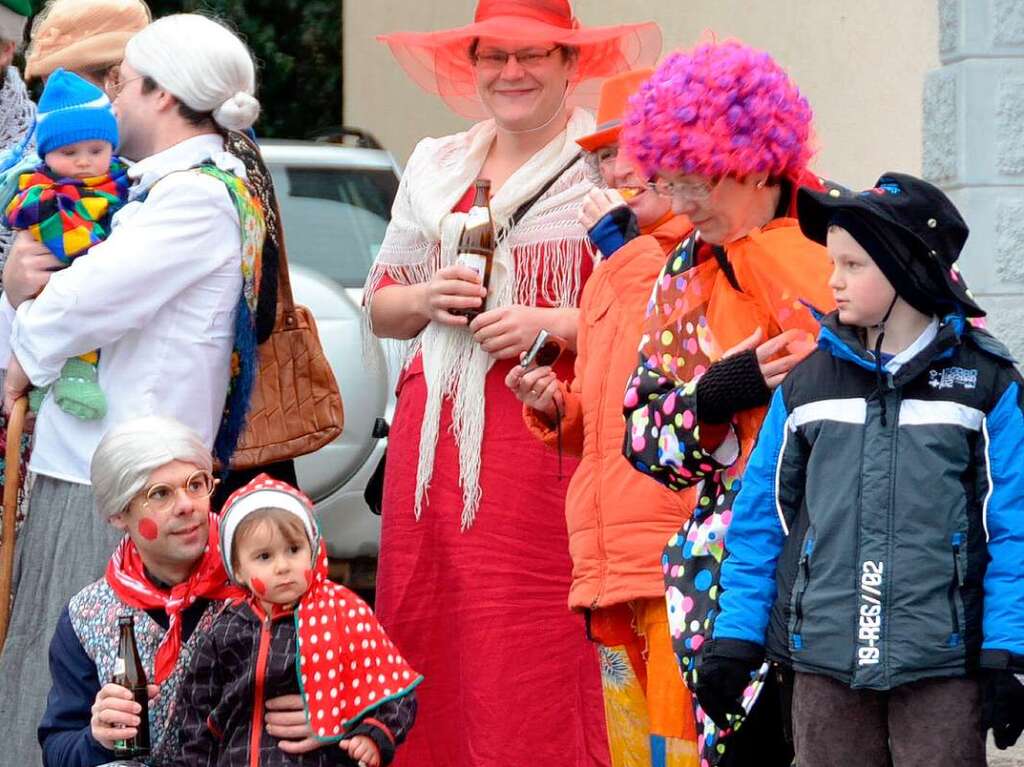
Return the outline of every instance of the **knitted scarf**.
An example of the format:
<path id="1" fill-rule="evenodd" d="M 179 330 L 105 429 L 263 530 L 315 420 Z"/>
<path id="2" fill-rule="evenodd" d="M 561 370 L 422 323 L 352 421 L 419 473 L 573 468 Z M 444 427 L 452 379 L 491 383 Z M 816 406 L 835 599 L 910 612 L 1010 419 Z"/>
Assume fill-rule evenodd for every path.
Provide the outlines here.
<path id="1" fill-rule="evenodd" d="M 34 126 L 36 107 L 30 98 L 25 85 L 15 67 L 11 66 L 7 68 L 0 94 L 0 151 L 14 150 L 24 142 L 24 146 L 20 150 L 21 154 L 33 147 L 30 136 Z"/>
<path id="2" fill-rule="evenodd" d="M 213 448 L 213 454 L 220 462 L 225 472 L 229 471 L 231 458 L 244 429 L 252 392 L 258 370 L 256 316 L 262 269 L 262 255 L 266 229 L 264 212 L 258 197 L 252 193 L 245 181 L 211 163 L 204 163 L 195 169 L 224 183 L 238 213 L 241 230 L 243 291 L 236 312 L 234 341 L 231 359 L 231 371 L 224 410 Z"/>
<path id="3" fill-rule="evenodd" d="M 245 594 L 243 590 L 230 584 L 220 558 L 218 543 L 218 517 L 211 513 L 209 517 L 209 540 L 201 558 L 195 565 L 188 579 L 166 591 L 152 584 L 146 575 L 143 561 L 133 541 L 125 535 L 108 564 L 105 577 L 107 582 L 122 602 L 129 606 L 144 610 L 161 608 L 167 613 L 169 620 L 168 630 L 156 654 L 153 683 L 160 684 L 172 673 L 178 660 L 182 644 L 181 613 L 198 598 L 214 600 L 243 598 Z"/>
<path id="4" fill-rule="evenodd" d="M 582 198 L 591 187 L 583 162 L 573 165 L 528 211 L 517 225 L 506 230 L 510 217 L 580 151 L 574 139 L 593 131 L 595 123 L 590 113 L 576 108 L 563 132 L 526 162 L 501 187 L 490 203 L 498 237 L 487 302 L 488 310 L 511 305 L 576 307 L 581 289 L 580 268 L 584 258 L 594 259 L 593 247 L 577 217 Z M 403 175 L 387 232 L 364 289 L 366 316 L 369 321 L 374 292 L 386 276 L 402 285 L 426 282 L 437 269 L 455 263 L 457 243 L 467 214 L 451 211 L 478 176 L 497 133 L 493 119 L 475 125 L 470 131 L 439 139 L 424 139 L 418 144 Z M 427 391 L 426 411 L 421 429 L 414 510 L 419 519 L 432 475 L 443 400 L 452 402 L 452 429 L 459 451 L 460 482 L 463 492 L 462 530 L 471 526 L 481 499 L 479 476 L 485 412 L 484 382 L 493 361 L 464 329 L 429 323 L 413 343 L 405 362 L 422 352 Z"/>
<path id="5" fill-rule="evenodd" d="M 115 157 L 106 175 L 81 179 L 56 177 L 45 164 L 21 175 L 18 181 L 18 193 L 11 199 L 4 212 L 4 224 L 14 229 L 28 230 L 36 240 L 44 244 L 64 265 L 108 237 L 110 217 L 127 199 L 130 182 L 125 165 Z"/>
<path id="6" fill-rule="evenodd" d="M 0 91 L 0 174 L 19 162 L 24 155 L 33 153 L 34 143 L 33 138 L 36 109 L 16 68 L 12 66 L 7 68 Z M 14 233 L 0 221 L 0 268 L 5 260 Z"/>

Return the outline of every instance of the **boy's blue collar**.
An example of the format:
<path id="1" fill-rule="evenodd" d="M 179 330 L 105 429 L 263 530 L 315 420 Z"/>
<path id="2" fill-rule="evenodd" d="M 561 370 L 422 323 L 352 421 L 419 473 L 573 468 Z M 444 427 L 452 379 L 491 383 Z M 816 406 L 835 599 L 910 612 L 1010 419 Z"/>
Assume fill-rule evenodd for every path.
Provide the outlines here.
<path id="1" fill-rule="evenodd" d="M 858 329 L 839 322 L 837 310 L 826 315 L 805 303 L 819 322 L 821 328 L 818 337 L 818 347 L 830 353 L 836 358 L 845 360 L 873 373 L 876 369 L 876 364 L 872 354 L 866 349 L 860 339 Z M 926 357 L 928 363 L 952 355 L 955 348 L 961 344 L 968 327 L 966 318 L 961 312 L 948 314 L 939 320 L 937 332 L 934 338 L 916 355 L 906 363 Z M 902 372 L 907 366 L 917 369 L 917 365 L 905 365 L 897 372 Z"/>

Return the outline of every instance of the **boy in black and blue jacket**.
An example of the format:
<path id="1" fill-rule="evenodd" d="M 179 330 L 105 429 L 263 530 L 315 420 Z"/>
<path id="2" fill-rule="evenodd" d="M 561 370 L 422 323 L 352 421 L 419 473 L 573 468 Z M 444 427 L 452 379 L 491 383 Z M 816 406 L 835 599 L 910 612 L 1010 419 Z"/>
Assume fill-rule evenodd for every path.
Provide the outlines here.
<path id="1" fill-rule="evenodd" d="M 839 309 L 823 318 L 818 349 L 790 373 L 775 393 L 735 504 L 721 575 L 720 611 L 698 661 L 697 695 L 703 708 L 725 727 L 753 673 L 766 657 L 794 670 L 792 731 L 800 767 L 905 767 L 915 765 L 971 767 L 985 765 L 984 729 L 991 728 L 1001 749 L 1015 742 L 1024 724 L 1024 383 L 1005 347 L 965 318 L 982 316 L 955 264 L 969 231 L 952 202 L 935 187 L 911 176 L 889 173 L 867 192 L 801 190 L 797 209 L 805 236 L 827 244 L 834 268 L 830 283 Z"/>

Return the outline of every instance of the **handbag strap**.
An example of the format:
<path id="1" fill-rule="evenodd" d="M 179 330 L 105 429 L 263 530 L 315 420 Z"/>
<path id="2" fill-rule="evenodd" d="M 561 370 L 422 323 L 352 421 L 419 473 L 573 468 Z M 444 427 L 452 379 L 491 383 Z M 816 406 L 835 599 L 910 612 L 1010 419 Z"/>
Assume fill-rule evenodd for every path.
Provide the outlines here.
<path id="1" fill-rule="evenodd" d="M 509 219 L 507 223 L 503 228 L 502 235 L 507 237 L 509 232 L 517 225 L 539 199 L 544 196 L 557 181 L 580 160 L 583 154 L 580 150 L 574 156 L 540 187 L 538 191 L 519 206 Z"/>
<path id="2" fill-rule="evenodd" d="M 289 327 L 294 324 L 295 307 L 290 278 L 285 241 L 284 237 L 283 224 L 279 224 L 279 239 L 274 241 L 273 247 L 277 250 L 277 303 L 285 315 L 286 323 Z M 281 219 L 276 198 L 273 203 L 279 220 Z"/>
<path id="3" fill-rule="evenodd" d="M 283 224 L 277 196 L 267 170 L 263 163 L 259 147 L 250 137 L 240 132 L 230 131 L 224 135 L 226 147 L 243 161 L 246 166 L 249 182 L 267 210 L 267 247 L 272 249 L 272 253 L 264 255 L 264 263 L 276 262 L 276 305 L 283 312 L 286 326 L 291 327 L 295 321 L 295 305 L 291 286 Z"/>

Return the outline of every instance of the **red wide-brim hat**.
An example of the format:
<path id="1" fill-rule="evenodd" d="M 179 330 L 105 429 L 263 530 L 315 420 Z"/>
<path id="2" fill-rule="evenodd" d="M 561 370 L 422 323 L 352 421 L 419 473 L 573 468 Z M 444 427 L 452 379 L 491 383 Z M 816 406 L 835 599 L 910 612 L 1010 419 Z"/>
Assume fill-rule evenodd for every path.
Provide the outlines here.
<path id="1" fill-rule="evenodd" d="M 559 44 L 576 48 L 579 52 L 577 71 L 571 83 L 567 103 L 594 109 L 598 102 L 601 82 L 608 77 L 636 68 L 652 66 L 660 54 L 662 39 L 659 27 L 653 22 L 597 27 L 583 27 L 573 14 L 569 0 L 478 0 L 474 23 L 463 27 L 427 33 L 401 32 L 379 36 L 378 40 L 387 44 L 398 62 L 420 87 L 439 96 L 457 114 L 474 120 L 487 116 L 476 90 L 474 68 L 468 51 L 475 38 L 496 38 L 521 47 Z"/>

